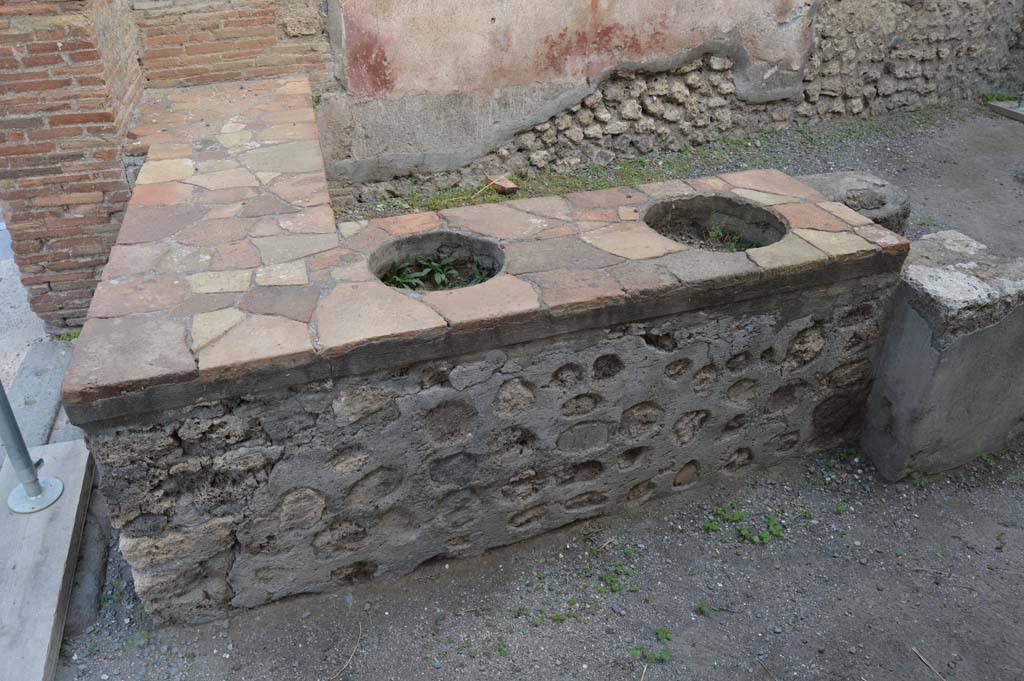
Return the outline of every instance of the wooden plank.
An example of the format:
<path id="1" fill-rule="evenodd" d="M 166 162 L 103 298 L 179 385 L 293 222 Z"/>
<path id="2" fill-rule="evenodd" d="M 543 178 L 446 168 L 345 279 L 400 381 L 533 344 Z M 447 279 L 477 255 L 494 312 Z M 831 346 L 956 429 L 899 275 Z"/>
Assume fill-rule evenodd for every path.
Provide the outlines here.
<path id="1" fill-rule="evenodd" d="M 17 484 L 12 465 L 0 469 L 0 603 L 0 681 L 50 681 L 53 677 L 62 638 L 64 622 L 91 487 L 92 463 L 84 442 L 79 440 L 31 448 L 32 458 L 45 460 L 39 473 L 60 478 L 65 486 L 61 498 L 49 508 L 33 514 L 21 515 L 11 512 L 6 505 L 7 495 Z"/>

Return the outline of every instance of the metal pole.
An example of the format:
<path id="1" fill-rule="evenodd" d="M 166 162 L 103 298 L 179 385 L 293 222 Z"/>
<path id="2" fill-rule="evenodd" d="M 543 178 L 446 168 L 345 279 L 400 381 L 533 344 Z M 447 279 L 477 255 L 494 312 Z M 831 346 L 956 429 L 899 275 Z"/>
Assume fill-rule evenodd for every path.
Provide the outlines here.
<path id="1" fill-rule="evenodd" d="M 32 513 L 43 509 L 53 504 L 62 494 L 63 484 L 58 478 L 47 476 L 39 477 L 32 461 L 3 386 L 0 383 L 0 438 L 7 451 L 7 460 L 14 468 L 20 484 L 12 490 L 8 498 L 8 507 L 16 513 Z"/>

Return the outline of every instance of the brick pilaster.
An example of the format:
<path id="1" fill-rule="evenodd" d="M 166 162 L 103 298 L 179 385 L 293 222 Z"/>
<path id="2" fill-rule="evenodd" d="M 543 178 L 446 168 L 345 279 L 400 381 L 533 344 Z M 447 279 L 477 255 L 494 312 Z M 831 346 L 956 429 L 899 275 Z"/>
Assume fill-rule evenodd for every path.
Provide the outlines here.
<path id="1" fill-rule="evenodd" d="M 12 238 L 12 247 L 33 309 L 54 333 L 80 325 L 120 224 L 120 218 L 130 193 L 121 160 L 121 144 L 141 89 L 137 33 L 124 0 L 67 0 L 59 2 L 27 2 L 14 0 L 0 6 L 0 199 L 6 204 L 4 213 Z"/>

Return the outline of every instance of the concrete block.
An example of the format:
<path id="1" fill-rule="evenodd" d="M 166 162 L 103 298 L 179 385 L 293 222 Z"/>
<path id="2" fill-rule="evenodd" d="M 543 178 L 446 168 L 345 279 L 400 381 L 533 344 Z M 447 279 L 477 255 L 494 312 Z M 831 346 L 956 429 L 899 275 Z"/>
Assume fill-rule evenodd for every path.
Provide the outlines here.
<path id="1" fill-rule="evenodd" d="M 1024 425 L 1024 366 L 1019 355 L 1024 344 L 1024 259 L 1009 260 L 989 254 L 985 246 L 957 232 L 947 231 L 929 235 L 914 244 L 897 290 L 887 332 L 876 363 L 876 376 L 869 401 L 861 447 L 887 479 L 897 480 L 915 473 L 933 473 L 963 465 L 982 454 L 1005 447 Z"/>

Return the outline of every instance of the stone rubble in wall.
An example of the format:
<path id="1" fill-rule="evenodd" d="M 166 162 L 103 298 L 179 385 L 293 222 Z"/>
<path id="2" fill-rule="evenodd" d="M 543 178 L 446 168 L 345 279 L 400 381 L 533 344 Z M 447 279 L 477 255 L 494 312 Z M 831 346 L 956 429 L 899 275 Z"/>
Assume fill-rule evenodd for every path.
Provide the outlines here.
<path id="1" fill-rule="evenodd" d="M 515 136 L 509 143 L 462 169 L 356 186 L 332 186 L 332 195 L 340 205 L 407 195 L 413 187 L 427 193 L 455 186 L 475 186 L 485 174 L 517 173 L 528 168 L 566 172 L 589 163 L 605 164 L 618 157 L 633 157 L 660 151 L 673 151 L 710 142 L 728 135 L 739 135 L 842 117 L 869 117 L 897 111 L 913 111 L 975 96 L 981 91 L 1014 78 L 1012 64 L 1024 58 L 988 47 L 992 27 L 1015 35 L 1007 44 L 1023 45 L 1024 27 L 1008 18 L 1024 12 L 1023 0 L 1004 0 L 987 11 L 946 2 L 895 2 L 888 0 L 852 3 L 826 1 L 816 20 L 816 45 L 806 67 L 802 97 L 757 105 L 738 99 L 731 58 L 709 54 L 667 72 L 617 71 L 580 103 Z"/>
<path id="2" fill-rule="evenodd" d="M 363 579 L 402 575 L 439 556 L 469 556 L 587 518 L 775 463 L 783 458 L 843 443 L 855 427 L 870 381 L 870 360 L 895 274 L 887 274 L 706 311 L 588 331 L 355 377 L 340 378 L 155 413 L 144 418 L 89 428 L 86 439 L 103 467 L 101 486 L 147 612 L 161 620 L 201 621 L 221 616 L 233 607 L 253 607 L 295 594 L 333 591 Z"/>

